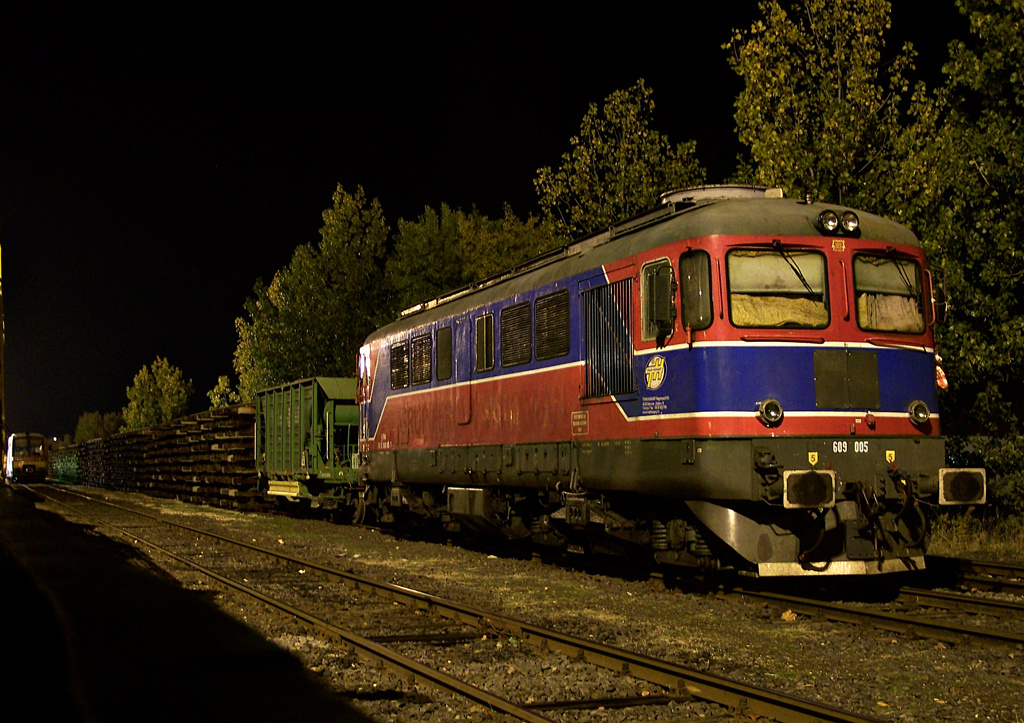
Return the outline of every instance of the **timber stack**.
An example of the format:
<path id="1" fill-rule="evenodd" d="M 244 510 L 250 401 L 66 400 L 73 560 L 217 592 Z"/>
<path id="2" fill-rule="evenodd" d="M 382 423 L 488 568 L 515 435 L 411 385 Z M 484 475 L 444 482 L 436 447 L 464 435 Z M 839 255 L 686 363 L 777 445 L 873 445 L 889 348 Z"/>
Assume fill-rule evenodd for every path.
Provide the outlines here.
<path id="1" fill-rule="evenodd" d="M 59 480 L 142 493 L 196 503 L 241 509 L 263 509 L 266 505 L 259 492 L 254 456 L 254 406 L 241 404 L 208 411 L 174 420 L 166 424 L 125 432 L 103 439 L 92 440 L 59 450 L 55 467 L 69 472 L 59 474 Z"/>

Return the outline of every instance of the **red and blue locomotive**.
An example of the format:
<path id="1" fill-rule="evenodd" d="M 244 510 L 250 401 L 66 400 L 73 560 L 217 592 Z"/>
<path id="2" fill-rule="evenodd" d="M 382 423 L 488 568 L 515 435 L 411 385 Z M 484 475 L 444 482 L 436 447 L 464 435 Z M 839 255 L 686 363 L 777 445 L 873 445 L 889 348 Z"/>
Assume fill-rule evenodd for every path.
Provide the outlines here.
<path id="1" fill-rule="evenodd" d="M 783 198 L 776 188 L 708 187 L 666 194 L 660 207 L 509 272 L 415 307 L 368 338 L 359 356 L 360 470 L 365 505 L 385 521 L 411 518 L 572 552 L 607 552 L 645 556 L 662 564 L 707 569 L 725 567 L 756 575 L 861 574 L 921 569 L 928 540 L 927 505 L 984 503 L 985 470 L 947 468 L 937 412 L 934 292 L 919 240 L 908 228 L 871 214 L 832 205 Z"/>

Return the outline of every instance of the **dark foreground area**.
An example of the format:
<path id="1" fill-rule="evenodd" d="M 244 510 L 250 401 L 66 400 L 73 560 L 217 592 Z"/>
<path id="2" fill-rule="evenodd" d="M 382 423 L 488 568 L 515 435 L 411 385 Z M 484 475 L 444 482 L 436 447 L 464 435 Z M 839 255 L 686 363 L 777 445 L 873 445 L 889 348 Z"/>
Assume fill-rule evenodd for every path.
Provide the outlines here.
<path id="1" fill-rule="evenodd" d="M 36 509 L 35 496 L 27 490 L 0 486 L 0 610 L 4 624 L 0 660 L 0 697 L 7 712 L 25 711 L 25 719 L 98 722 L 119 721 L 243 720 L 254 722 L 296 719 L 307 721 L 367 720 L 337 700 L 307 676 L 298 660 L 218 609 L 201 596 L 146 568 L 132 549 Z"/>

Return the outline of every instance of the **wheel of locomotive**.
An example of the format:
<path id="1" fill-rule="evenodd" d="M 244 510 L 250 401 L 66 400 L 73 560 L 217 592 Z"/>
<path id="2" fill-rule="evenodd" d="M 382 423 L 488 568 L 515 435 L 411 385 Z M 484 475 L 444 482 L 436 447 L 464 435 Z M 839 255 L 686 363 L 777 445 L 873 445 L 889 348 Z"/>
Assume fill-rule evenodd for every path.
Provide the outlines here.
<path id="1" fill-rule="evenodd" d="M 364 524 L 367 514 L 367 506 L 365 500 L 363 500 L 361 496 L 355 501 L 355 505 L 345 508 L 351 511 L 349 522 L 354 525 L 359 525 Z"/>
<path id="2" fill-rule="evenodd" d="M 377 487 L 373 486 L 367 486 L 359 495 L 356 501 L 355 509 L 353 515 L 353 524 L 377 524 L 381 523 L 380 495 Z M 358 516 L 358 523 L 354 520 Z"/>

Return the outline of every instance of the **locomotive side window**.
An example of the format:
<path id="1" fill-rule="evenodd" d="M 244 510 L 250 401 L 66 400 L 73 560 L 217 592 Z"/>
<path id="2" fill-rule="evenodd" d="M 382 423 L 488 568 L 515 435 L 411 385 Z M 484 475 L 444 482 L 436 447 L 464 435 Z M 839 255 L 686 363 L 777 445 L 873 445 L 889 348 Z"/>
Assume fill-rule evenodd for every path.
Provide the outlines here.
<path id="1" fill-rule="evenodd" d="M 406 388 L 409 384 L 409 346 L 408 342 L 401 342 L 392 345 L 390 349 L 391 377 L 391 389 L 397 389 Z"/>
<path id="2" fill-rule="evenodd" d="M 494 366 L 493 314 L 486 314 L 476 318 L 476 371 L 480 372 L 492 370 Z"/>
<path id="3" fill-rule="evenodd" d="M 431 382 L 431 363 L 432 359 L 431 338 L 429 334 L 414 337 L 411 341 L 411 373 L 413 386 Z"/>
<path id="4" fill-rule="evenodd" d="M 641 302 L 642 336 L 643 341 L 656 340 L 660 343 L 672 333 L 676 316 L 675 298 L 676 284 L 671 264 L 666 258 L 644 265 L 641 274 Z"/>
<path id="5" fill-rule="evenodd" d="M 564 289 L 538 298 L 535 303 L 536 319 L 535 339 L 536 349 L 536 357 L 538 361 L 560 357 L 568 355 L 570 348 L 570 329 L 569 296 L 568 290 Z"/>
<path id="6" fill-rule="evenodd" d="M 530 302 L 525 302 L 502 309 L 500 316 L 501 361 L 503 367 L 509 367 L 529 363 L 532 358 L 532 314 Z"/>
<path id="7" fill-rule="evenodd" d="M 855 255 L 853 265 L 857 318 L 859 328 L 866 330 L 905 333 L 923 333 L 925 326 L 921 273 L 918 264 L 912 260 L 887 256 Z"/>
<path id="8" fill-rule="evenodd" d="M 688 327 L 693 330 L 702 330 L 708 328 L 712 322 L 713 317 L 711 287 L 711 273 L 710 256 L 705 251 L 691 251 L 681 255 L 679 264 L 681 309 L 681 322 L 684 329 Z"/>
<path id="9" fill-rule="evenodd" d="M 438 381 L 450 379 L 452 375 L 452 326 L 446 326 L 438 329 L 436 333 L 436 373 Z"/>
<path id="10" fill-rule="evenodd" d="M 730 313 L 733 324 L 738 327 L 783 328 L 826 328 L 829 322 L 825 258 L 818 252 L 785 249 L 780 245 L 772 249 L 743 249 L 730 251 L 727 256 Z"/>

